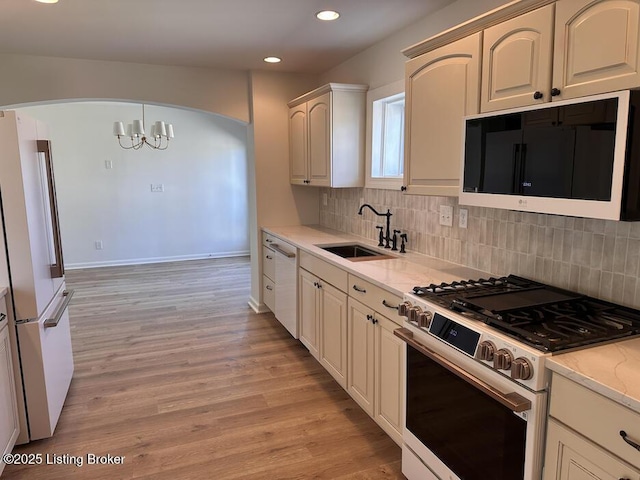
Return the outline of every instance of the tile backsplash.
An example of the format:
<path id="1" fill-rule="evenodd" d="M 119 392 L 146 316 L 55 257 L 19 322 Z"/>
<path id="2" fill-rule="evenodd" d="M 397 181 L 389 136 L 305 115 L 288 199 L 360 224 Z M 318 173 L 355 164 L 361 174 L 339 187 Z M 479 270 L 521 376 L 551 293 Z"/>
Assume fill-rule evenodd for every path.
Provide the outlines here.
<path id="1" fill-rule="evenodd" d="M 520 212 L 488 208 L 459 206 L 455 197 L 433 197 L 405 195 L 398 191 L 365 188 L 333 189 L 326 188 L 321 191 L 327 195 L 327 205 L 320 207 L 320 225 L 374 240 L 379 237 L 375 225 L 384 225 L 385 217 L 377 217 L 367 208 L 361 217 L 356 213 L 362 203 L 368 203 L 381 212 L 391 209 L 391 228 L 408 234 L 407 250 L 428 255 L 498 275 L 515 274 L 617 303 L 640 308 L 640 222 L 620 222 Z M 453 227 L 439 225 L 439 205 L 451 205 L 454 210 Z M 458 224 L 460 207 L 468 209 L 468 228 L 460 228 Z"/>

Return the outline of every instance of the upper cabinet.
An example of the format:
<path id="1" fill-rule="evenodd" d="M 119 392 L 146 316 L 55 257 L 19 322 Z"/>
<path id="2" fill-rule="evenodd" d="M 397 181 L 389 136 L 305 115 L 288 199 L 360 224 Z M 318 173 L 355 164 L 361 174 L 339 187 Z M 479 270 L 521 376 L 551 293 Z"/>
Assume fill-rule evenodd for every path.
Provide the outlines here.
<path id="1" fill-rule="evenodd" d="M 405 160 L 404 179 L 406 192 L 410 194 L 456 196 L 458 192 L 463 131 L 463 119 L 465 115 L 477 114 L 479 109 L 481 33 L 477 33 L 418 56 L 406 63 L 405 80 Z"/>
<path id="2" fill-rule="evenodd" d="M 554 3 L 487 28 L 484 33 L 481 111 L 486 112 L 631 88 L 640 86 L 640 66 L 638 54 L 639 32 L 638 26 L 640 17 L 639 0 L 559 0 Z"/>
<path id="3" fill-rule="evenodd" d="M 559 0 L 556 4 L 555 32 L 552 88 L 559 89 L 557 99 L 565 99 L 618 90 L 640 87 L 640 59 L 638 55 L 640 8 L 640 0 Z"/>
<path id="4" fill-rule="evenodd" d="M 522 15 L 484 30 L 481 111 L 485 112 L 523 106 L 551 100 L 550 90 L 553 46 L 553 29 L 554 5 L 549 5 Z"/>
<path id="5" fill-rule="evenodd" d="M 364 185 L 365 119 L 366 93 L 368 86 L 330 83 L 289 102 L 290 164 L 290 180 L 291 184 L 325 187 L 358 187 Z"/>

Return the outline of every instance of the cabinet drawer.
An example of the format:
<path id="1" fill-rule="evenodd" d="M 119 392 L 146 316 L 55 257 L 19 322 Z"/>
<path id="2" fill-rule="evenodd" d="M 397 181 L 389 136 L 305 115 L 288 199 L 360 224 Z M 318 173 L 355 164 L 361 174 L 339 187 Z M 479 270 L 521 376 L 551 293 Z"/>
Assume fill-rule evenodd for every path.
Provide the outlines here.
<path id="1" fill-rule="evenodd" d="M 276 237 L 270 234 L 263 231 L 262 233 L 263 237 L 262 244 L 267 247 L 274 243 L 278 243 L 279 239 Z"/>
<path id="2" fill-rule="evenodd" d="M 274 282 L 265 275 L 263 275 L 263 300 L 266 306 L 273 312 L 275 312 L 275 286 Z"/>
<path id="3" fill-rule="evenodd" d="M 640 452 L 626 443 L 620 435 L 620 431 L 626 431 L 629 439 L 636 442 L 640 442 L 640 414 L 633 411 L 578 384 L 558 374 L 553 374 L 551 390 L 550 415 L 634 466 L 640 469 Z"/>
<path id="4" fill-rule="evenodd" d="M 401 326 L 404 317 L 398 316 L 396 307 L 402 302 L 402 298 L 383 289 L 353 274 L 348 274 L 348 281 L 349 288 L 348 292 L 350 296 L 357 299 L 370 308 L 378 312 Z"/>
<path id="5" fill-rule="evenodd" d="M 263 255 L 262 260 L 263 270 L 263 274 L 270 278 L 272 280 L 276 281 L 275 274 L 275 252 L 267 247 L 263 246 L 262 249 Z"/>
<path id="6" fill-rule="evenodd" d="M 300 267 L 314 274 L 321 279 L 328 283 L 347 293 L 348 277 L 347 272 L 320 259 L 306 252 L 300 251 Z"/>

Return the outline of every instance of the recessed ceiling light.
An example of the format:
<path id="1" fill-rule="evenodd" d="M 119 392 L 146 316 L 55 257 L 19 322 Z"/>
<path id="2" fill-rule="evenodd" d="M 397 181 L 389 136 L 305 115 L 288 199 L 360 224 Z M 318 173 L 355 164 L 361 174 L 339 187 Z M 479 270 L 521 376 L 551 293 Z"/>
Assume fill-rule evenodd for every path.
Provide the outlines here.
<path id="1" fill-rule="evenodd" d="M 42 3 L 51 4 L 58 3 L 58 0 L 36 0 L 37 2 Z"/>
<path id="2" fill-rule="evenodd" d="M 268 63 L 277 63 L 281 62 L 281 58 L 273 56 L 269 56 L 264 58 L 264 61 Z"/>
<path id="3" fill-rule="evenodd" d="M 326 10 L 316 13 L 316 17 L 321 20 L 325 21 L 329 21 L 336 20 L 340 15 L 338 12 L 330 10 Z"/>

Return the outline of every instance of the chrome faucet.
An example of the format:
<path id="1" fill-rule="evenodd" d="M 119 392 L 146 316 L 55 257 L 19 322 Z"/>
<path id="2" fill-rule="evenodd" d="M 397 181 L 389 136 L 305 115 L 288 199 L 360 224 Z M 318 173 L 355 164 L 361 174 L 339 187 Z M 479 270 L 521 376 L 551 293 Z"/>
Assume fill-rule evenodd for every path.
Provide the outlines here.
<path id="1" fill-rule="evenodd" d="M 364 204 L 359 208 L 358 215 L 362 215 L 363 209 L 367 207 L 371 210 L 377 215 L 386 217 L 386 234 L 384 237 L 380 234 L 380 247 L 382 244 L 382 240 L 385 240 L 385 248 L 391 248 L 390 245 L 391 236 L 390 233 L 390 219 L 391 213 L 389 208 L 386 213 L 380 213 L 374 209 L 370 204 Z"/>

